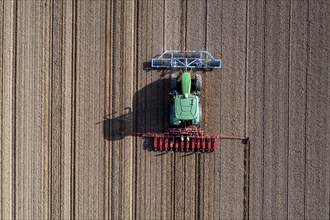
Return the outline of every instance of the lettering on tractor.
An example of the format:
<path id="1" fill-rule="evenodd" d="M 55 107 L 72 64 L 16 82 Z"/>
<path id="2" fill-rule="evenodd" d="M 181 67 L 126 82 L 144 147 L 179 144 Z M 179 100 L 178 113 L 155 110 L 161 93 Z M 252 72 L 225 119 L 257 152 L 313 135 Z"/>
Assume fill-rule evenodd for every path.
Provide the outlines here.
<path id="1" fill-rule="evenodd" d="M 238 136 L 231 136 L 219 134 L 217 135 L 205 135 L 202 126 L 202 108 L 200 100 L 202 89 L 202 78 L 200 74 L 191 75 L 192 70 L 209 70 L 222 68 L 222 59 L 216 59 L 207 51 L 190 51 L 168 50 L 159 56 L 151 60 L 151 69 L 180 69 L 182 74 L 171 74 L 170 83 L 170 111 L 169 118 L 170 126 L 167 131 L 162 133 L 136 132 L 121 132 L 125 135 L 138 135 L 151 138 L 155 150 L 165 150 L 207 152 L 213 151 L 217 148 L 216 139 L 235 139 L 242 140 L 245 144 L 249 138 Z"/>

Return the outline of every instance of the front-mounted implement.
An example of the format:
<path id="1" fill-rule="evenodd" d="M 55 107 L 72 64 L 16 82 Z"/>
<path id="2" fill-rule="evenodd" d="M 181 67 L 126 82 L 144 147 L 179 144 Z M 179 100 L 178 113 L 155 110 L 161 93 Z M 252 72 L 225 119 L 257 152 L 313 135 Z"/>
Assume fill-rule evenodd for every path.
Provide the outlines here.
<path id="1" fill-rule="evenodd" d="M 170 85 L 170 113 L 169 117 L 170 127 L 167 131 L 162 133 L 124 132 L 121 134 L 132 135 L 139 135 L 148 138 L 152 138 L 153 146 L 155 150 L 179 150 L 203 152 L 209 152 L 215 150 L 217 146 L 216 139 L 237 139 L 247 142 L 248 138 L 238 136 L 216 135 L 205 135 L 204 131 L 201 127 L 202 123 L 202 108 L 201 103 L 202 79 L 201 75 L 197 74 L 193 77 L 191 73 L 193 69 L 208 70 L 221 68 L 221 59 L 216 59 L 207 51 L 184 51 L 172 50 L 165 52 L 159 56 L 151 60 L 151 67 L 157 69 L 181 69 L 182 73 L 180 76 L 176 74 L 171 74 Z"/>
<path id="2" fill-rule="evenodd" d="M 217 69 L 221 68 L 221 59 L 216 59 L 207 51 L 202 51 L 190 50 L 186 51 L 172 50 L 168 50 L 159 56 L 151 60 L 151 68 L 158 68 L 169 69 L 173 68 L 180 69 L 191 69 L 195 68 L 200 69 Z"/>

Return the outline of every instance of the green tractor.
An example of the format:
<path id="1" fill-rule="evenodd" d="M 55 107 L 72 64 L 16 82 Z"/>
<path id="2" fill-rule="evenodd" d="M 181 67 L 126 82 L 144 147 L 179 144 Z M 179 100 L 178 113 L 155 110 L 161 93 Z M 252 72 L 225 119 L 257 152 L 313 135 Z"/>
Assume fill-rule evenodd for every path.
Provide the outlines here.
<path id="1" fill-rule="evenodd" d="M 173 127 L 179 127 L 183 128 L 188 127 L 200 127 L 202 122 L 202 110 L 200 101 L 202 86 L 202 79 L 201 75 L 197 74 L 192 78 L 191 71 L 194 69 L 206 71 L 205 70 L 217 69 L 221 68 L 221 59 L 216 59 L 207 51 L 193 50 L 186 51 L 172 50 L 170 51 L 166 51 L 158 57 L 152 59 L 151 66 L 152 68 L 161 69 L 180 69 L 182 72 L 179 77 L 178 74 L 171 74 L 170 85 L 170 96 L 171 100 L 170 109 L 170 125 Z"/>
<path id="2" fill-rule="evenodd" d="M 242 140 L 247 144 L 248 138 L 239 136 L 215 135 L 206 135 L 201 127 L 202 119 L 202 111 L 200 99 L 202 88 L 202 80 L 201 75 L 197 74 L 193 77 L 191 74 L 192 69 L 207 70 L 221 68 L 221 59 L 216 59 L 207 51 L 185 51 L 169 50 L 151 60 L 151 68 L 156 69 L 180 69 L 183 74 L 171 74 L 170 83 L 170 126 L 166 131 L 161 133 L 143 132 L 122 132 L 122 134 L 129 135 L 139 135 L 148 138 L 152 138 L 153 146 L 155 150 L 168 150 L 179 151 L 177 150 L 200 152 L 213 152 L 217 147 L 216 139 L 235 139 Z"/>
<path id="3" fill-rule="evenodd" d="M 170 85 L 170 125 L 173 127 L 188 127 L 193 126 L 200 127 L 202 122 L 202 109 L 200 100 L 202 87 L 202 80 L 201 75 L 197 74 L 193 78 L 189 71 L 183 71 L 180 77 L 176 74 L 171 74 Z"/>

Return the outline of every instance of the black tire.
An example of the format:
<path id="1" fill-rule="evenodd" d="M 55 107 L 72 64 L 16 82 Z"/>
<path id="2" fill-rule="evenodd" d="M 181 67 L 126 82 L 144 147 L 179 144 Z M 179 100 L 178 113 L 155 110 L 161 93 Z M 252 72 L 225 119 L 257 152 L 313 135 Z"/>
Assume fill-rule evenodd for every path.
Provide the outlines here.
<path id="1" fill-rule="evenodd" d="M 170 65 L 170 61 L 165 61 L 167 60 L 163 61 L 165 60 L 153 60 L 153 64 L 155 67 L 164 66 L 169 66 Z"/>
<path id="2" fill-rule="evenodd" d="M 220 65 L 220 61 L 210 61 L 209 64 L 209 66 L 216 67 L 218 67 Z"/>
<path id="3" fill-rule="evenodd" d="M 173 128 L 174 124 L 173 111 L 173 104 L 170 104 L 170 111 L 169 118 L 170 126 L 172 126 Z"/>
<path id="4" fill-rule="evenodd" d="M 196 91 L 201 92 L 202 88 L 202 79 L 201 75 L 197 74 L 196 75 Z"/>
<path id="5" fill-rule="evenodd" d="M 170 83 L 170 90 L 171 92 L 176 91 L 177 85 L 177 74 L 171 74 Z"/>
<path id="6" fill-rule="evenodd" d="M 200 58 L 201 57 L 201 53 L 197 52 L 190 52 L 189 54 L 188 52 L 185 58 Z"/>
<path id="7" fill-rule="evenodd" d="M 202 110 L 201 103 L 199 103 L 199 115 L 200 119 L 199 126 L 202 126 L 202 120 L 203 122 L 202 114 Z"/>

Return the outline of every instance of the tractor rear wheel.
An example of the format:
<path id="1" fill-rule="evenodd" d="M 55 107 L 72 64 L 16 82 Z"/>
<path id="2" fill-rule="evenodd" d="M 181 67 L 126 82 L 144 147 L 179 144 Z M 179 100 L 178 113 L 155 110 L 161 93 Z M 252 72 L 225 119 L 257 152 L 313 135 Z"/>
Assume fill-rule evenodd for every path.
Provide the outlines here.
<path id="1" fill-rule="evenodd" d="M 171 74 L 170 83 L 170 92 L 176 91 L 177 83 L 177 74 L 173 73 L 175 74 Z"/>
<path id="2" fill-rule="evenodd" d="M 202 126 L 202 110 L 201 103 L 199 103 L 199 126 Z"/>
<path id="3" fill-rule="evenodd" d="M 196 74 L 196 91 L 201 92 L 202 88 L 202 78 L 200 74 Z"/>

